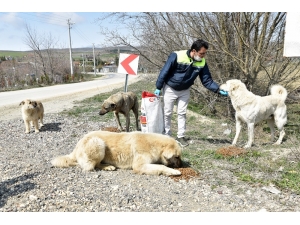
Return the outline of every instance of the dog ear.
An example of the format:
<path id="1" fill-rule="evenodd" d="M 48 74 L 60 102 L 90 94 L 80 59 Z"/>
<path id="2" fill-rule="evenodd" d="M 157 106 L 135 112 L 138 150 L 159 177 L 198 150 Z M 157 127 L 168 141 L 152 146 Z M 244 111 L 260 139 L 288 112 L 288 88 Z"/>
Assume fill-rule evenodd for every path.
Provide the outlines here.
<path id="1" fill-rule="evenodd" d="M 230 91 L 234 91 L 238 89 L 239 85 L 236 83 L 234 82 L 230 84 Z"/>
<path id="2" fill-rule="evenodd" d="M 20 102 L 19 106 L 22 105 L 26 104 L 25 103 L 23 100 L 22 102 Z"/>
<path id="3" fill-rule="evenodd" d="M 110 106 L 112 109 L 116 109 L 116 104 L 115 103 L 111 103 Z"/>
<path id="4" fill-rule="evenodd" d="M 31 101 L 31 103 L 35 108 L 37 106 L 37 102 L 35 101 Z"/>

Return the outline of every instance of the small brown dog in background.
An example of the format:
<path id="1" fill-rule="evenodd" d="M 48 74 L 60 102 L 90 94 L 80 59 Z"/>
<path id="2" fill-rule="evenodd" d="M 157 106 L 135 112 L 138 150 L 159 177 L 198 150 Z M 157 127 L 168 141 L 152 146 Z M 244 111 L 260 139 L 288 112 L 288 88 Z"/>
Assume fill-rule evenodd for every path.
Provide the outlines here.
<path id="1" fill-rule="evenodd" d="M 103 115 L 109 112 L 114 112 L 115 118 L 117 122 L 119 131 L 120 130 L 121 132 L 123 129 L 121 125 L 119 117 L 119 113 L 123 114 L 125 116 L 126 120 L 126 132 L 129 132 L 130 118 L 130 110 L 132 110 L 135 116 L 136 122 L 136 130 L 139 130 L 138 123 L 139 120 L 138 115 L 139 105 L 137 96 L 132 92 L 119 92 L 117 93 L 112 95 L 107 99 L 103 102 L 99 115 Z"/>
<path id="2" fill-rule="evenodd" d="M 25 133 L 29 133 L 30 131 L 30 121 L 33 126 L 34 126 L 36 134 L 38 131 L 39 133 L 39 127 L 38 120 L 40 120 L 41 127 L 45 125 L 43 123 L 44 111 L 43 104 L 39 101 L 29 100 L 31 99 L 25 99 L 27 100 L 23 100 L 19 105 L 20 106 L 22 105 L 21 109 L 22 115 L 23 121 L 24 119 L 25 129 L 26 127 Z"/>

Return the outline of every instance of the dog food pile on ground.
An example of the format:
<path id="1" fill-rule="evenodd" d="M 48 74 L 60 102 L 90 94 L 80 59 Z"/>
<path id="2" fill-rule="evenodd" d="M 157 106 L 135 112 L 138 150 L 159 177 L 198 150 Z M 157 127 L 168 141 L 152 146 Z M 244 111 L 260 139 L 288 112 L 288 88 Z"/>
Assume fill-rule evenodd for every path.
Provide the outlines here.
<path id="1" fill-rule="evenodd" d="M 188 181 L 192 178 L 199 177 L 199 173 L 197 172 L 193 169 L 189 167 L 185 168 L 174 168 L 180 171 L 181 173 L 181 175 L 179 176 L 170 176 L 173 180 L 177 181 L 181 180 L 185 179 L 184 180 Z"/>
<path id="2" fill-rule="evenodd" d="M 224 156 L 235 156 L 243 154 L 245 154 L 248 152 L 242 148 L 237 147 L 233 146 L 229 146 L 227 147 L 223 147 L 217 150 L 216 153 L 220 154 Z"/>
<path id="3" fill-rule="evenodd" d="M 117 127 L 104 127 L 102 128 L 101 129 L 101 130 L 106 131 L 112 132 L 116 132 L 119 133 L 120 132 Z"/>

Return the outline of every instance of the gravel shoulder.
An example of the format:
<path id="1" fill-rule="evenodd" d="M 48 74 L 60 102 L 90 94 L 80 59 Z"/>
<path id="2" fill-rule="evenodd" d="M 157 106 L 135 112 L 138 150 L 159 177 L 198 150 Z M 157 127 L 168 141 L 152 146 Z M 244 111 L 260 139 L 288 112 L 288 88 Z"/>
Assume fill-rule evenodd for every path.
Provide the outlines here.
<path id="1" fill-rule="evenodd" d="M 63 116 L 60 112 L 73 106 L 75 100 L 80 100 L 100 93 L 97 89 L 73 95 L 50 99 L 43 101 L 45 109 L 44 126 L 39 133 L 24 134 L 24 126 L 19 106 L 4 107 L 0 109 L 1 118 L 0 123 L 0 212 L 255 212 L 259 211 L 284 212 L 300 212 L 300 199 L 298 195 L 285 192 L 276 193 L 254 185 L 249 185 L 232 177 L 228 171 L 209 171 L 189 181 L 183 180 L 176 181 L 170 177 L 160 176 L 138 175 L 129 170 L 83 172 L 79 167 L 68 168 L 64 169 L 51 167 L 50 160 L 59 155 L 70 153 L 80 138 L 89 131 L 98 130 L 104 126 L 116 126 L 114 121 L 103 123 L 99 117 L 99 122 L 89 121 L 88 117 L 76 118 Z M 228 181 L 222 183 L 222 179 Z"/>

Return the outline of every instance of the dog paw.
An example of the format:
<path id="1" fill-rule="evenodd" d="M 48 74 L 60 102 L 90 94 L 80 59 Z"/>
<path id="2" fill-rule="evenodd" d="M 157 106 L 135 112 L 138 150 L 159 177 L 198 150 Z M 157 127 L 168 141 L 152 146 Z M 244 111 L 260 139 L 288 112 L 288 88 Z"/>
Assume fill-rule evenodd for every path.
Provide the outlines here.
<path id="1" fill-rule="evenodd" d="M 280 145 L 282 143 L 280 142 L 276 142 L 271 145 Z"/>
<path id="2" fill-rule="evenodd" d="M 251 147 L 251 146 L 247 144 L 242 148 L 246 149 Z"/>
<path id="3" fill-rule="evenodd" d="M 174 174 L 175 175 L 181 175 L 181 172 L 179 171 Z"/>
<path id="4" fill-rule="evenodd" d="M 117 169 L 115 167 L 110 165 L 111 166 L 106 166 L 103 168 L 101 169 L 107 171 L 112 171 Z"/>
<path id="5" fill-rule="evenodd" d="M 174 169 L 174 170 L 166 175 L 170 176 L 173 175 L 173 176 L 177 176 L 181 175 L 181 172 L 178 170 Z"/>

